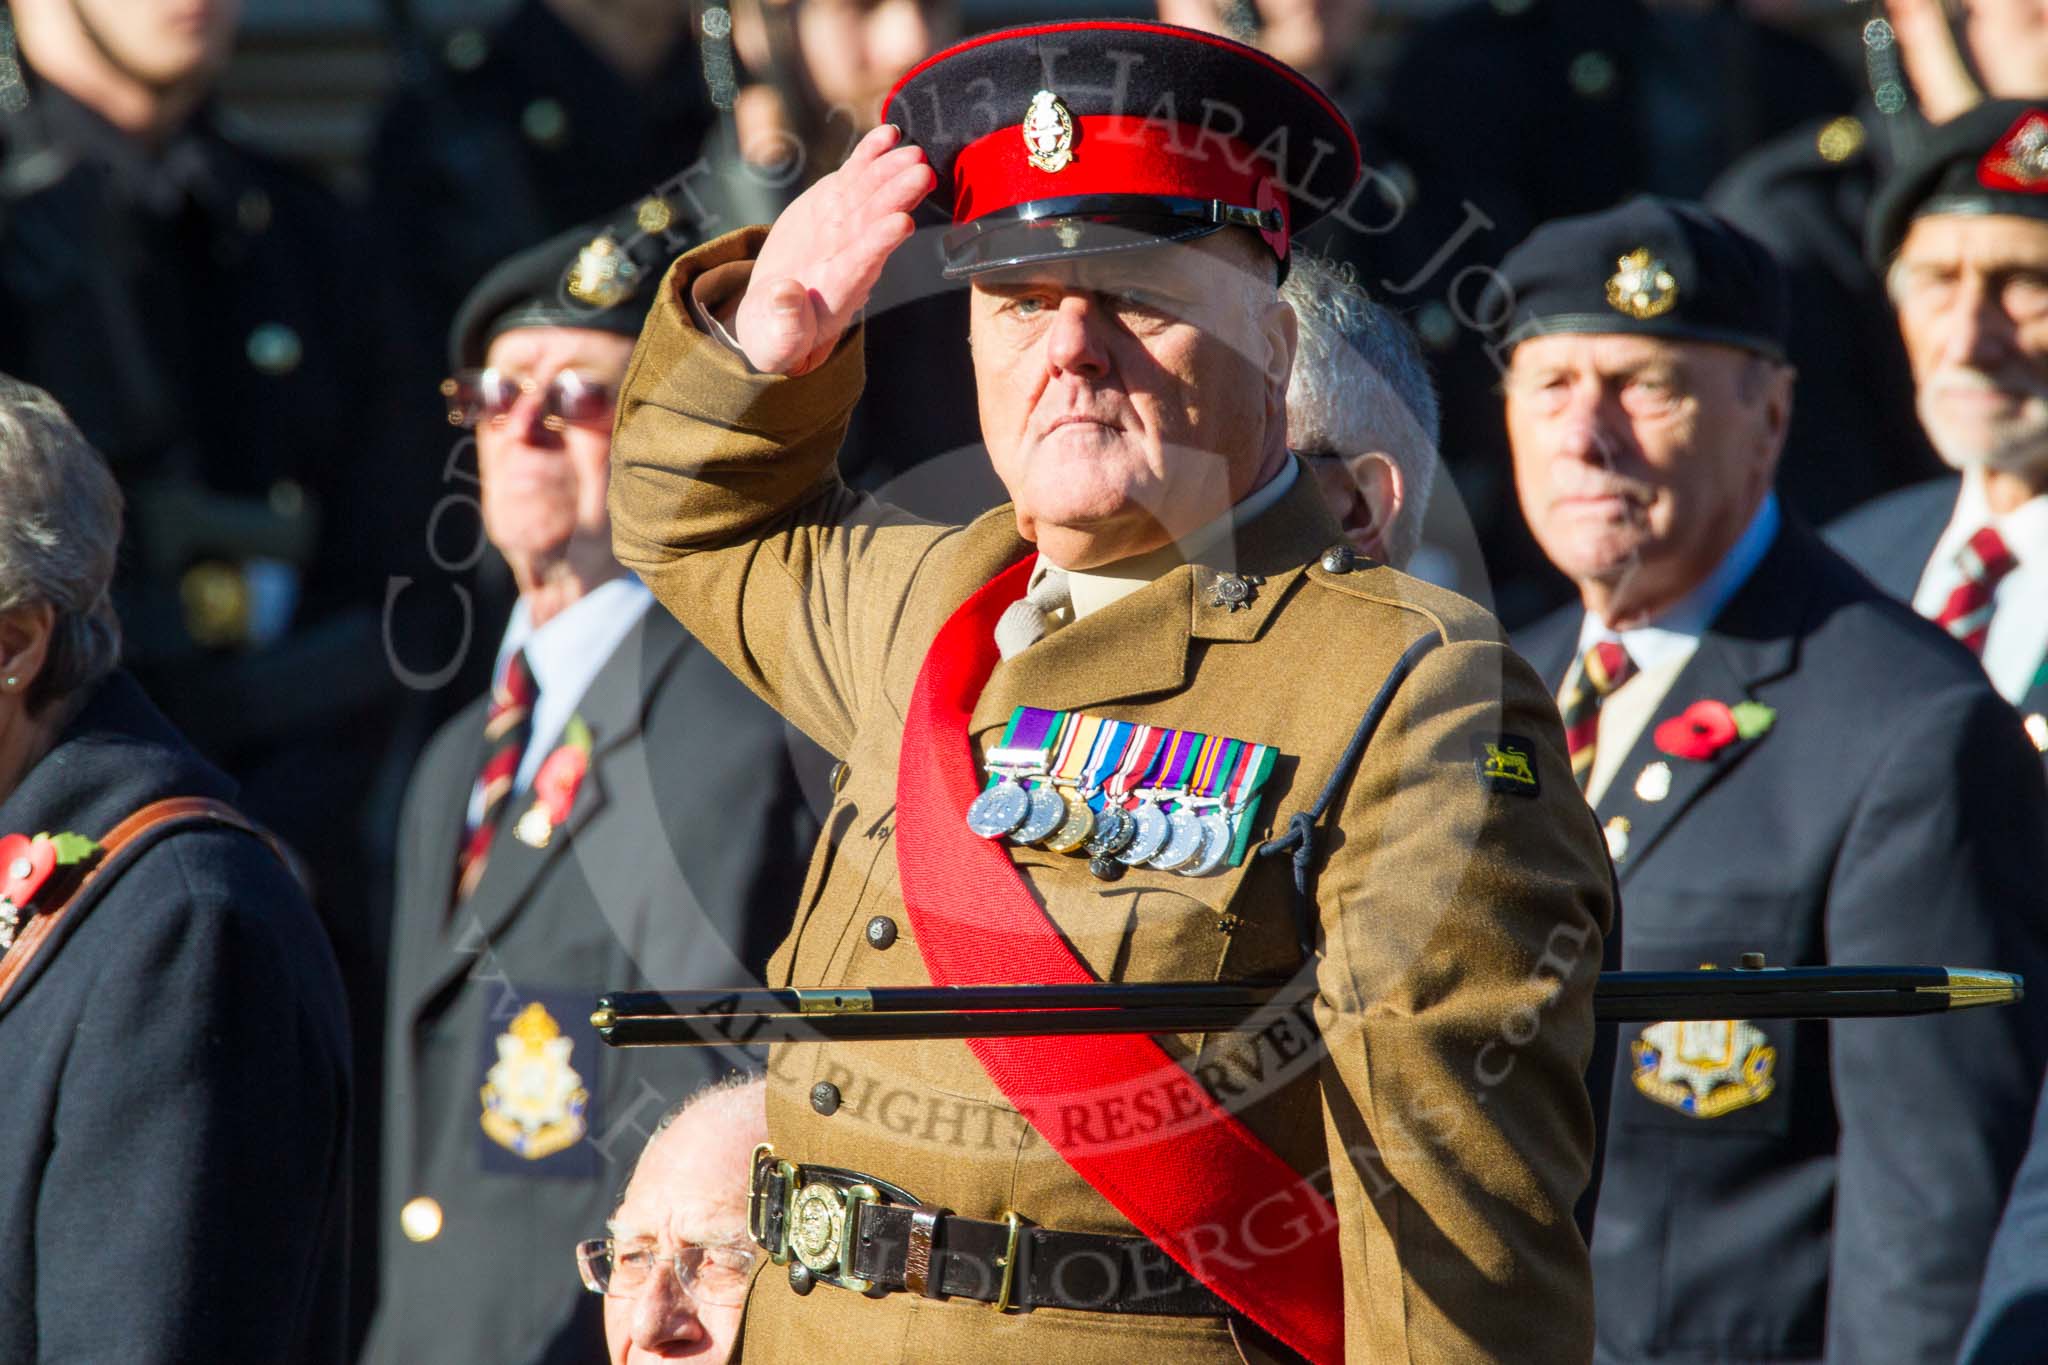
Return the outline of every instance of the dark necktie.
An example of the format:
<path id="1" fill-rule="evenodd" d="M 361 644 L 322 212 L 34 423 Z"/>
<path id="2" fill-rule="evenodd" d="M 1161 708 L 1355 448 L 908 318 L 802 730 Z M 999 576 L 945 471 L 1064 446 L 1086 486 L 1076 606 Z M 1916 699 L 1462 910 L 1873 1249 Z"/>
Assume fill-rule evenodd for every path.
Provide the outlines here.
<path id="1" fill-rule="evenodd" d="M 459 851 L 454 899 L 457 903 L 466 898 L 480 881 L 502 810 L 511 790 L 531 733 L 531 713 L 537 690 L 523 650 L 509 657 L 494 686 L 484 730 L 486 757 L 477 779 L 482 795 L 480 814 Z"/>
<path id="2" fill-rule="evenodd" d="M 1582 791 L 1587 787 L 1595 756 L 1600 710 L 1605 698 L 1634 675 L 1637 667 L 1618 641 L 1600 641 L 1591 646 L 1576 663 L 1558 700 L 1574 777 Z"/>

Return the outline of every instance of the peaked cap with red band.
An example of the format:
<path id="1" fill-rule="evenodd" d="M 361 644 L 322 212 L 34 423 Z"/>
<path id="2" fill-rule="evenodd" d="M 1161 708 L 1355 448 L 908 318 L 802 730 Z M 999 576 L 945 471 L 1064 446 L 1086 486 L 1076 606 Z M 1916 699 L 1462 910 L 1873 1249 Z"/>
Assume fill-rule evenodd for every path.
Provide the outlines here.
<path id="1" fill-rule="evenodd" d="M 1880 189 L 1870 210 L 1867 254 L 1879 270 L 1886 269 L 1917 217 L 1935 215 L 2006 215 L 2048 220 L 2048 105 L 2026 101 L 1987 101 L 1949 122 L 1932 128 L 1913 156 L 1902 162 Z"/>
<path id="2" fill-rule="evenodd" d="M 890 93 L 882 114 L 925 152 L 939 179 L 934 201 L 951 211 L 954 226 L 945 241 L 945 274 L 955 278 L 1009 265 L 1191 240 L 1233 225 L 1257 231 L 1284 263 L 1290 236 L 1345 199 L 1359 175 L 1361 154 L 1349 124 L 1325 94 L 1302 74 L 1251 47 L 1179 26 L 1134 20 L 1047 23 L 999 31 L 962 42 L 915 67 Z"/>

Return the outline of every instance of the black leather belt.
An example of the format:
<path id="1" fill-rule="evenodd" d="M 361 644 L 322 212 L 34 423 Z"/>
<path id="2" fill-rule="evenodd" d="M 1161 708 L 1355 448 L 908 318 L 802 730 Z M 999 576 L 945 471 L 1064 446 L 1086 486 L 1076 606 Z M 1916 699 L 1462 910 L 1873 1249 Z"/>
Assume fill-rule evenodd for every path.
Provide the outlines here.
<path id="1" fill-rule="evenodd" d="M 936 1299 L 961 1298 L 990 1303 L 999 1311 L 1045 1307 L 1125 1314 L 1223 1317 L 1231 1308 L 1145 1238 L 1062 1232 L 1031 1225 L 1013 1212 L 999 1222 L 969 1219 L 926 1204 L 895 1185 L 853 1171 L 778 1161 L 767 1143 L 753 1153 L 748 1231 L 777 1264 L 790 1264 L 791 1285 L 804 1294 L 818 1281 L 876 1296 L 901 1291 Z"/>

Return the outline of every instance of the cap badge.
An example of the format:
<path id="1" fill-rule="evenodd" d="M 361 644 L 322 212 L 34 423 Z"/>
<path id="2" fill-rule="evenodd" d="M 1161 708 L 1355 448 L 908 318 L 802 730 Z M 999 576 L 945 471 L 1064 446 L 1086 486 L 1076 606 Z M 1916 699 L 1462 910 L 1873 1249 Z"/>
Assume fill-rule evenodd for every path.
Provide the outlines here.
<path id="1" fill-rule="evenodd" d="M 1979 166 L 1979 180 L 1986 188 L 2029 191 L 2048 186 L 2048 117 L 2038 111 L 2029 111 L 1985 156 Z"/>
<path id="2" fill-rule="evenodd" d="M 613 308 L 626 301 L 633 295 L 639 269 L 608 233 L 597 237 L 583 247 L 568 274 L 566 288 L 571 297 L 600 310 Z"/>
<path id="3" fill-rule="evenodd" d="M 1677 302 L 1679 293 L 1677 281 L 1663 261 L 1652 256 L 1647 248 L 1639 248 L 1617 260 L 1617 272 L 1606 281 L 1606 299 L 1611 308 L 1637 320 L 1646 320 L 1657 317 L 1671 310 Z"/>
<path id="4" fill-rule="evenodd" d="M 1021 128 L 1030 163 L 1035 169 L 1054 174 L 1073 162 L 1074 123 L 1070 111 L 1054 92 L 1041 89 L 1032 98 Z"/>

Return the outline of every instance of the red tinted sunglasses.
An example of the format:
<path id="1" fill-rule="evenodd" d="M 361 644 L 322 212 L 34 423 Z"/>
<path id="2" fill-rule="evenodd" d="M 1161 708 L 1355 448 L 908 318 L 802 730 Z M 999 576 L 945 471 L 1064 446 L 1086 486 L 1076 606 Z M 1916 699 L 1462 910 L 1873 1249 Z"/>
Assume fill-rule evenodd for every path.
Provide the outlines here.
<path id="1" fill-rule="evenodd" d="M 451 426 L 474 427 L 486 419 L 497 421 L 508 415 L 522 397 L 540 389 L 544 425 L 558 431 L 565 425 L 609 426 L 617 397 L 614 387 L 572 370 L 560 370 L 542 387 L 534 379 L 490 368 L 463 372 L 442 381 L 440 388 Z"/>

